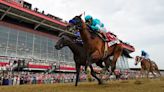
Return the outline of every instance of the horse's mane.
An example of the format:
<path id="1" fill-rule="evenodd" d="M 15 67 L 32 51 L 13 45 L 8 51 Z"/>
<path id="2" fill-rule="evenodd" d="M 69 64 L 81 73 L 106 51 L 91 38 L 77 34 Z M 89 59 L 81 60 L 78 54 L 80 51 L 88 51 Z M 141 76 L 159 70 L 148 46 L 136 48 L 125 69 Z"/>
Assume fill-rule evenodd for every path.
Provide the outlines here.
<path id="1" fill-rule="evenodd" d="M 73 38 L 71 37 L 76 38 L 76 36 L 74 34 L 65 32 L 61 32 L 58 36 L 58 37 L 62 37 L 63 35 Z"/>
<path id="2" fill-rule="evenodd" d="M 75 35 L 64 32 L 61 33 L 57 36 L 62 37 L 63 36 L 73 43 L 74 43 L 79 46 L 82 47 L 83 47 L 83 44 L 77 43 L 73 40 L 76 40 L 77 39 L 77 35 L 76 37 Z"/>

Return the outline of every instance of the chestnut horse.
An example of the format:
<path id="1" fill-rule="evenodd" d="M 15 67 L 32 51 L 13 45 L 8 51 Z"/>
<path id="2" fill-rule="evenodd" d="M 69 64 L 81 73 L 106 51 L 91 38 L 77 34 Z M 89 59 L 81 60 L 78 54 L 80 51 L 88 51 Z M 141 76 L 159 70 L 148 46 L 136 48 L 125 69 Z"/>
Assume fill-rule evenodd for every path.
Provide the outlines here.
<path id="1" fill-rule="evenodd" d="M 131 58 L 131 57 L 127 51 L 123 49 L 123 48 L 120 44 L 116 44 L 111 46 L 105 50 L 106 49 L 105 44 L 108 42 L 105 42 L 98 36 L 94 34 L 96 33 L 90 32 L 91 30 L 89 26 L 83 21 L 81 17 L 82 15 L 78 16 L 76 16 L 72 19 L 70 20 L 68 25 L 71 30 L 73 29 L 75 30 L 79 30 L 80 32 L 80 34 L 84 44 L 84 47 L 87 53 L 87 61 L 88 61 L 86 66 L 93 64 L 91 63 L 96 63 L 100 61 L 101 60 L 103 60 L 106 66 L 106 67 L 110 67 L 109 66 L 111 62 L 111 70 L 112 72 L 110 74 L 114 73 L 115 67 L 116 69 L 116 64 L 117 60 L 122 54 L 126 56 L 127 57 Z M 113 60 L 110 62 L 108 62 L 111 55 L 112 57 L 113 55 Z"/>
<path id="2" fill-rule="evenodd" d="M 158 74 L 160 75 L 158 76 L 161 76 L 160 71 L 159 72 L 158 67 L 155 62 L 154 62 L 149 59 L 145 59 L 145 58 L 140 56 L 136 56 L 135 61 L 135 65 L 137 65 L 140 61 L 141 63 L 141 73 L 142 75 L 146 74 L 147 78 L 148 78 L 150 71 L 154 76 L 155 77 L 157 76 L 153 73 L 156 72 Z"/>
<path id="3" fill-rule="evenodd" d="M 67 33 L 63 33 L 65 32 L 59 34 L 60 39 L 57 41 L 57 42 L 55 46 L 56 49 L 59 50 L 66 46 L 70 48 L 70 49 L 73 53 L 73 57 L 75 62 L 76 70 L 76 79 L 75 86 L 77 86 L 79 78 L 80 68 L 81 66 L 85 66 L 86 64 L 87 59 L 86 52 L 82 44 L 78 44 L 76 41 L 76 37 Z M 90 64 L 91 74 L 91 75 L 97 79 L 100 85 L 101 83 L 102 85 L 102 82 L 96 75 L 94 71 L 92 66 Z M 103 68 L 102 63 L 97 64 L 99 63 L 96 64 L 101 67 L 102 68 Z"/>

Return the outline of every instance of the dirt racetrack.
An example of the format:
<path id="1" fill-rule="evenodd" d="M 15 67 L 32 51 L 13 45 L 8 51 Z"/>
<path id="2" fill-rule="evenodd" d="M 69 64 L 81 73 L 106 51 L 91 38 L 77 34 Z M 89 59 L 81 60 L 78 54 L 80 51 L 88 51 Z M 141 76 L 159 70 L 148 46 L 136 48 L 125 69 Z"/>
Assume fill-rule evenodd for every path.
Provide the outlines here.
<path id="1" fill-rule="evenodd" d="M 47 84 L 29 85 L 11 86 L 0 86 L 0 92 L 164 92 L 164 78 L 160 78 L 162 79 L 143 79 L 133 80 L 115 81 L 110 81 L 102 85 L 98 85 L 97 82 L 88 82 L 78 83 L 80 84 L 76 87 L 75 88 L 74 83 L 70 83 L 54 84 Z"/>

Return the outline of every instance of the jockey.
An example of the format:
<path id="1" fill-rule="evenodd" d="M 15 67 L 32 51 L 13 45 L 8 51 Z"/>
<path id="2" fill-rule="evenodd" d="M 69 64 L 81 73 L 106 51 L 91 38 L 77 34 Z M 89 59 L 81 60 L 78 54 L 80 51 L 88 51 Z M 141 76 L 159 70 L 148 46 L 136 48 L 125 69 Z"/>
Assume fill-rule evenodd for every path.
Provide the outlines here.
<path id="1" fill-rule="evenodd" d="M 145 58 L 145 59 L 149 59 L 149 54 L 143 50 L 141 52 L 141 56 Z"/>
<path id="2" fill-rule="evenodd" d="M 107 40 L 106 33 L 107 32 L 105 28 L 103 23 L 101 23 L 99 19 L 93 19 L 92 16 L 88 15 L 86 17 L 85 15 L 85 20 L 86 24 L 88 24 L 91 28 L 93 31 L 98 32 L 102 34 L 104 34 L 102 35 L 106 38 L 104 39 Z"/>

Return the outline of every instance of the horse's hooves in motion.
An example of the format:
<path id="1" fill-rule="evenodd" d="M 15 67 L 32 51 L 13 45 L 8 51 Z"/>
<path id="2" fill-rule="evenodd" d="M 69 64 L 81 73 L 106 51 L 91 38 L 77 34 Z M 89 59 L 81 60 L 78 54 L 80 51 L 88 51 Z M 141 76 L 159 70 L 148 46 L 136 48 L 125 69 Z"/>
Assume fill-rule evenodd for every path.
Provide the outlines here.
<path id="1" fill-rule="evenodd" d="M 98 84 L 101 85 L 103 84 L 103 81 L 101 79 Z"/>

